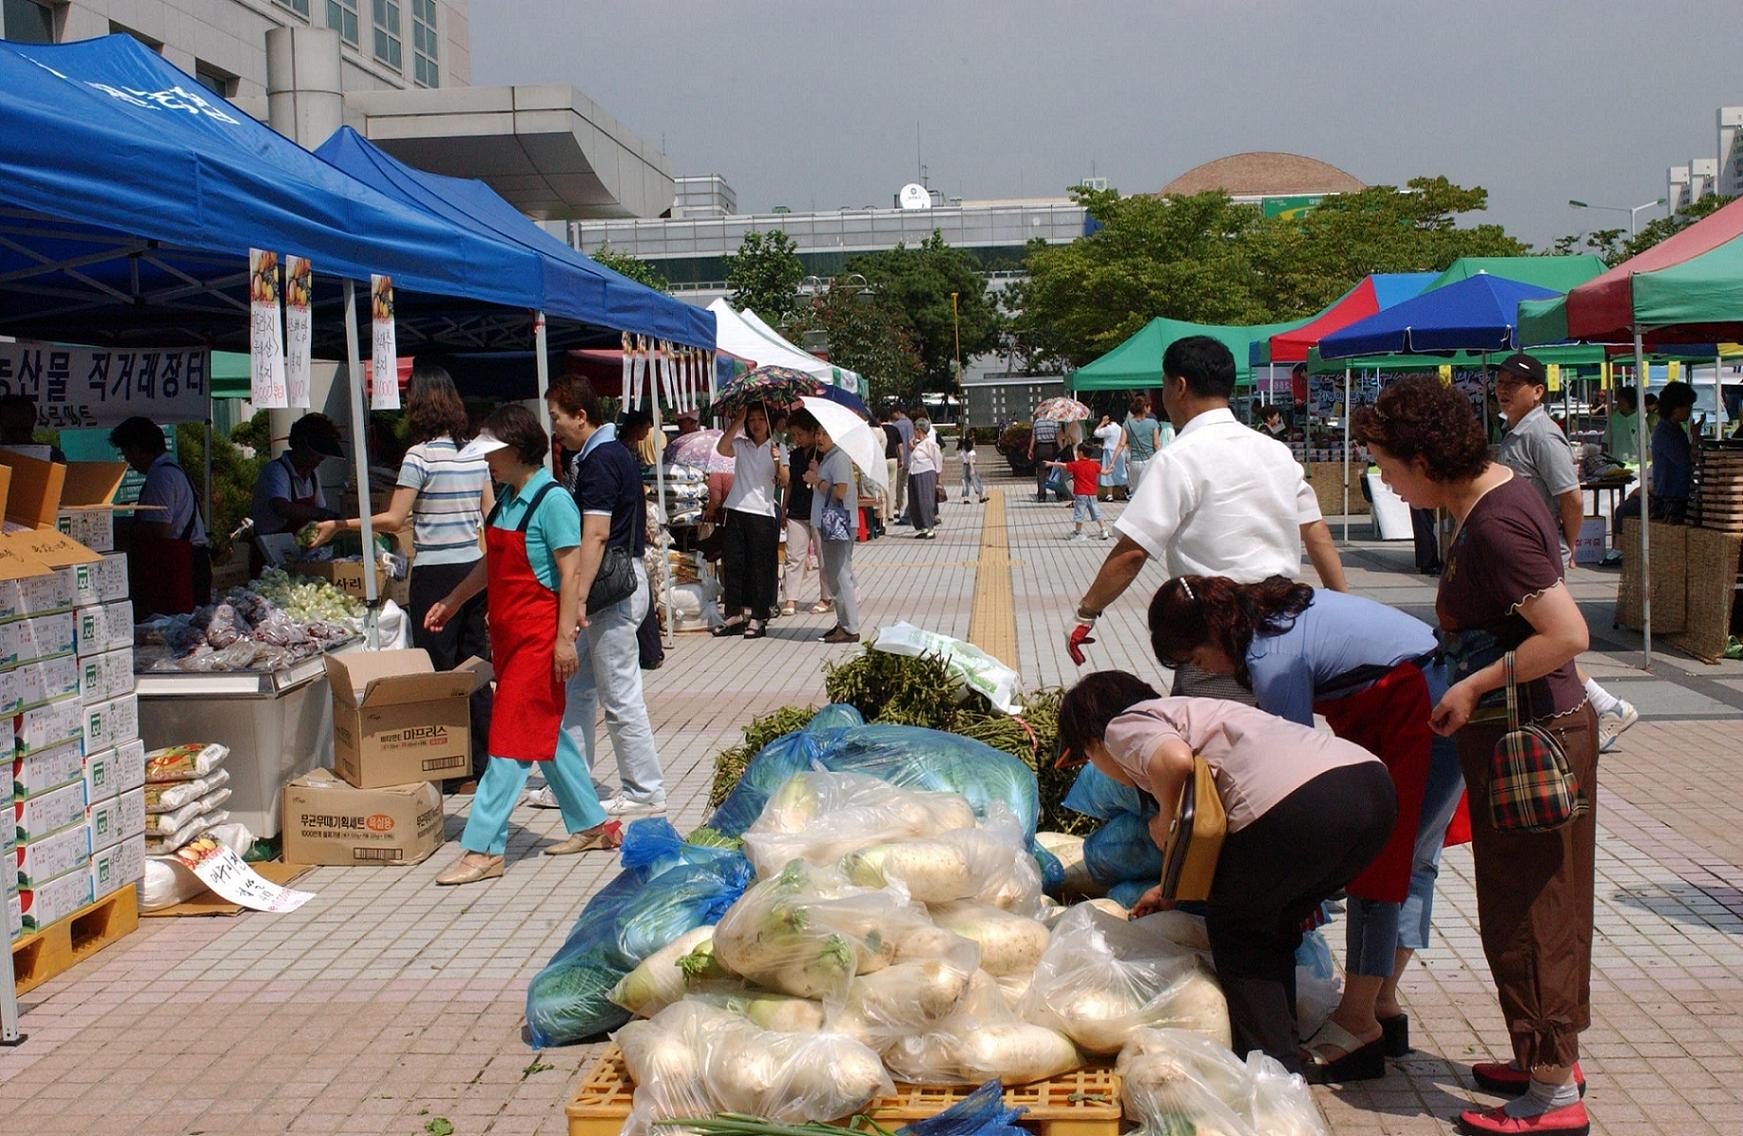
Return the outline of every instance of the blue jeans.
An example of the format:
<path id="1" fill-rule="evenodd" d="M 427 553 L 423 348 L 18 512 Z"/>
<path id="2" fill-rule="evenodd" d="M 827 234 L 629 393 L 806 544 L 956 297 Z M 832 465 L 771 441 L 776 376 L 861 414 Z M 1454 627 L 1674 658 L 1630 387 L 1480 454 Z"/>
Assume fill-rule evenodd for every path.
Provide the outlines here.
<path id="1" fill-rule="evenodd" d="M 1074 495 L 1073 520 L 1078 525 L 1090 520 L 1100 524 L 1101 516 L 1098 503 L 1094 494 L 1089 495 Z"/>
<path id="2" fill-rule="evenodd" d="M 633 594 L 588 618 L 588 626 L 576 637 L 580 667 L 567 683 L 565 708 L 557 749 L 559 758 L 571 753 L 591 774 L 596 758 L 596 723 L 601 707 L 618 765 L 623 797 L 642 803 L 664 801 L 663 776 L 644 699 L 637 630 L 648 611 L 650 594 L 644 564 L 638 559 L 633 564 L 639 585 Z"/>
<path id="3" fill-rule="evenodd" d="M 558 801 L 566 831 L 576 834 L 601 824 L 606 818 L 589 777 L 574 754 L 565 754 L 560 746 L 554 761 L 537 763 L 493 756 L 489 758 L 478 786 L 461 840 L 462 847 L 470 852 L 501 856 L 506 851 L 509 815 L 518 801 L 531 771 L 537 766 Z"/>
<path id="4" fill-rule="evenodd" d="M 1401 903 L 1349 897 L 1346 933 L 1346 970 L 1351 975 L 1386 978 L 1392 974 L 1396 949 L 1422 950 L 1428 945 L 1434 892 L 1441 849 L 1448 826 L 1464 787 L 1454 739 L 1436 735 L 1431 744 L 1429 764 L 1415 843 L 1410 884 L 1405 900 Z M 1445 665 L 1425 669 L 1431 709 L 1450 686 Z"/>

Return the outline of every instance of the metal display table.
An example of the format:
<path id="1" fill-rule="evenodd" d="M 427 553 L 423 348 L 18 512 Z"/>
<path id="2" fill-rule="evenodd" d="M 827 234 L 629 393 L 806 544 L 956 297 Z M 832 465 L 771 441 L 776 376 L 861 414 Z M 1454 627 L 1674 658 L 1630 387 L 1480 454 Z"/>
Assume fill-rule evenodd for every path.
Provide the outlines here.
<path id="1" fill-rule="evenodd" d="M 282 786 L 306 772 L 333 765 L 331 696 L 321 653 L 274 672 L 146 672 L 135 676 L 141 736 L 148 749 L 192 742 L 217 743 L 228 746 L 231 797 L 224 808 L 258 838 L 275 838 L 281 831 Z M 361 648 L 361 640 L 335 647 L 334 654 Z"/>

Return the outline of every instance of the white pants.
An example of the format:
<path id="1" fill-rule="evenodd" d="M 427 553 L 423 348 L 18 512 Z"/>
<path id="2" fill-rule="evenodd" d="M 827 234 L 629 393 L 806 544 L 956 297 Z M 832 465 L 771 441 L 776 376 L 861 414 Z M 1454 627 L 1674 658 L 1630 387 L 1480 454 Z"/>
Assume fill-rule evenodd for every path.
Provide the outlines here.
<path id="1" fill-rule="evenodd" d="M 1150 464 L 1150 460 L 1140 461 L 1127 459 L 1129 494 L 1135 494 Z"/>
<path id="2" fill-rule="evenodd" d="M 786 541 L 786 558 L 782 577 L 780 598 L 782 603 L 798 603 L 804 569 L 813 540 L 820 550 L 824 542 L 808 522 L 790 518 L 785 521 Z M 820 593 L 819 600 L 829 601 L 831 590 L 828 575 L 823 571 L 820 551 L 818 574 Z"/>

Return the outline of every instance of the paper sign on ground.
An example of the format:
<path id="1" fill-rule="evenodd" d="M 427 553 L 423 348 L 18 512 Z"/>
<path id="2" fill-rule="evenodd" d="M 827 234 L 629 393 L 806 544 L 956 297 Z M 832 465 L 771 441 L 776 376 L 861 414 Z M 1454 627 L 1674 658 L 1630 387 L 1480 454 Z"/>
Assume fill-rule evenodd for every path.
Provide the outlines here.
<path id="1" fill-rule="evenodd" d="M 285 357 L 279 300 L 278 257 L 274 252 L 250 248 L 249 269 L 251 384 L 250 401 L 258 408 L 286 408 Z"/>
<path id="2" fill-rule="evenodd" d="M 310 407 L 310 361 L 312 334 L 312 266 L 309 257 L 289 255 L 287 259 L 284 291 L 286 340 L 285 344 L 287 397 L 290 407 L 305 408 Z"/>
<path id="3" fill-rule="evenodd" d="M 213 892 L 227 901 L 255 910 L 277 913 L 294 911 L 313 897 L 313 893 L 294 890 L 264 880 L 230 848 L 210 836 L 200 836 L 174 853 L 175 859 L 190 869 Z"/>
<path id="4" fill-rule="evenodd" d="M 391 277 L 374 274 L 371 279 L 372 348 L 371 363 L 371 408 L 377 410 L 394 410 L 400 408 L 396 341 L 394 322 L 394 297 Z"/>

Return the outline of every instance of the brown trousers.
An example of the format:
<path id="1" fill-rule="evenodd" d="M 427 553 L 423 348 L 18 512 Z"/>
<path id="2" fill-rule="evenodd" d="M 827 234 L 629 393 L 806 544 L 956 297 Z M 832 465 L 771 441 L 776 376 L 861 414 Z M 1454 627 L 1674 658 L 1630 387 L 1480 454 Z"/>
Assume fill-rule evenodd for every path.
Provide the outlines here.
<path id="1" fill-rule="evenodd" d="M 1492 752 L 1505 730 L 1505 723 L 1466 726 L 1455 738 L 1469 794 L 1480 933 L 1512 1039 L 1515 1058 L 1523 1068 L 1571 1064 L 1579 1058 L 1578 1034 L 1590 1025 L 1590 969 L 1594 921 L 1594 890 L 1598 741 L 1596 716 L 1589 704 L 1574 712 L 1539 723 L 1558 738 L 1591 808 L 1561 829 L 1546 833 L 1498 832 L 1491 824 L 1487 805 Z"/>

